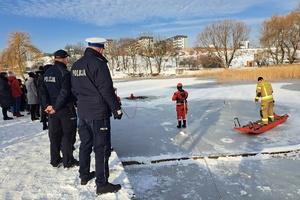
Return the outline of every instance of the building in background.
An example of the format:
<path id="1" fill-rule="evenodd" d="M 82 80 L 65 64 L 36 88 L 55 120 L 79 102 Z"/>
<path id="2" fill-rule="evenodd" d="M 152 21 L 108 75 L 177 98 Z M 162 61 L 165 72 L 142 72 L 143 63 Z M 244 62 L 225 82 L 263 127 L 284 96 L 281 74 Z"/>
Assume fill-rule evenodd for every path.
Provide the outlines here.
<path id="1" fill-rule="evenodd" d="M 243 49 L 249 49 L 249 41 L 241 41 L 240 44 L 240 48 Z"/>
<path id="2" fill-rule="evenodd" d="M 187 49 L 188 47 L 188 37 L 183 35 L 177 35 L 168 39 L 173 45 L 175 47 L 179 48 L 183 48 Z"/>
<path id="3" fill-rule="evenodd" d="M 138 41 L 139 47 L 143 47 L 145 48 L 153 46 L 153 39 L 154 41 L 153 37 L 149 36 L 142 36 L 138 38 Z"/>

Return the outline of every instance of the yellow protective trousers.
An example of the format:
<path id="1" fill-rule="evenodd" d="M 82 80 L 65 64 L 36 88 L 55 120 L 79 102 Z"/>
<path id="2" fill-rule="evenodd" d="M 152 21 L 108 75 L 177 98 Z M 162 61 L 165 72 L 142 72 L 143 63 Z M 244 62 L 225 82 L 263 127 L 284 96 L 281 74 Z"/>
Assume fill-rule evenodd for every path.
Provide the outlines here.
<path id="1" fill-rule="evenodd" d="M 273 122 L 274 120 L 274 113 L 273 111 L 274 103 L 273 99 L 269 99 L 271 100 L 262 100 L 261 103 L 260 111 L 261 117 L 261 122 L 264 124 L 268 124 L 269 120 Z"/>

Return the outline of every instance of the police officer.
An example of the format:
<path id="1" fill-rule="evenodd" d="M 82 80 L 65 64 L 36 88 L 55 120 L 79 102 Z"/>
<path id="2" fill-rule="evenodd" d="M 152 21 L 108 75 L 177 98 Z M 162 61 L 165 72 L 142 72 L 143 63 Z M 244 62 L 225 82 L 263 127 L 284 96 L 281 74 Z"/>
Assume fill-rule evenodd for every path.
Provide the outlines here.
<path id="1" fill-rule="evenodd" d="M 122 115 L 122 111 L 114 89 L 112 79 L 107 64 L 107 59 L 103 56 L 104 46 L 106 39 L 94 37 L 96 38 L 87 38 L 88 46 L 84 52 L 84 56 L 77 61 L 71 69 L 72 90 L 77 98 L 77 110 L 79 118 L 79 134 L 81 142 L 79 152 L 79 162 L 80 166 L 79 171 L 79 176 L 81 179 L 81 185 L 84 185 L 96 176 L 96 184 L 97 188 L 96 193 L 101 194 L 112 192 L 116 192 L 121 189 L 121 184 L 112 184 L 108 182 L 109 170 L 108 162 L 111 154 L 111 133 L 110 118 L 113 114 L 115 119 L 121 119 Z M 95 172 L 90 172 L 91 153 L 94 149 L 95 157 Z"/>
<path id="2" fill-rule="evenodd" d="M 41 98 L 46 113 L 48 113 L 48 120 L 50 144 L 50 153 L 51 159 L 50 164 L 54 167 L 59 167 L 62 161 L 65 168 L 70 168 L 79 165 L 79 161 L 75 160 L 73 156 L 73 147 L 76 130 L 77 126 L 76 121 L 76 114 L 74 106 L 76 99 L 71 91 L 71 78 L 70 73 L 67 69 L 68 58 L 69 56 L 67 52 L 63 50 L 59 50 L 54 53 L 54 65 L 49 68 L 43 75 L 43 81 L 40 88 Z M 62 159 L 60 155 L 60 151 L 62 151 Z"/>
<path id="3" fill-rule="evenodd" d="M 188 109 L 187 104 L 188 92 L 182 89 L 182 83 L 178 83 L 177 86 L 177 91 L 173 94 L 172 99 L 174 101 L 176 101 L 176 107 L 177 117 L 178 123 L 177 128 L 181 128 L 181 127 L 185 128 L 186 126 L 186 116 Z M 183 123 L 182 125 L 182 121 L 183 119 Z"/>
<path id="4" fill-rule="evenodd" d="M 261 100 L 260 112 L 261 118 L 261 125 L 267 125 L 269 121 L 269 119 L 272 123 L 274 120 L 274 115 L 273 110 L 274 104 L 273 95 L 273 91 L 271 83 L 268 82 L 263 79 L 263 77 L 258 77 L 258 81 L 256 89 L 256 93 L 255 102 L 257 105 L 260 98 Z"/>

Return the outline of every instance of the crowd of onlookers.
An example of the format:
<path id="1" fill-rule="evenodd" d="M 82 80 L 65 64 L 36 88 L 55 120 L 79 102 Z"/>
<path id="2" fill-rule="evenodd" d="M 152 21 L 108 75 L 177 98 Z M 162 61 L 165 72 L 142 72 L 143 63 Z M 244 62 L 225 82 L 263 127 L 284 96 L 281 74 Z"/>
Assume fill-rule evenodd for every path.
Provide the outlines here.
<path id="1" fill-rule="evenodd" d="M 38 71 L 28 73 L 28 77 L 26 78 L 24 84 L 21 79 L 16 78 L 16 76 L 12 71 L 4 72 L 0 72 L 0 105 L 2 108 L 3 120 L 11 120 L 15 117 L 22 117 L 25 115 L 20 112 L 24 112 L 31 116 L 31 121 L 40 120 L 43 124 L 43 130 L 48 129 L 47 120 L 48 122 L 47 116 L 42 107 L 41 101 L 39 93 L 40 82 L 42 81 L 42 75 L 44 71 L 42 65 Z M 10 116 L 9 111 L 14 116 L 12 117 Z"/>

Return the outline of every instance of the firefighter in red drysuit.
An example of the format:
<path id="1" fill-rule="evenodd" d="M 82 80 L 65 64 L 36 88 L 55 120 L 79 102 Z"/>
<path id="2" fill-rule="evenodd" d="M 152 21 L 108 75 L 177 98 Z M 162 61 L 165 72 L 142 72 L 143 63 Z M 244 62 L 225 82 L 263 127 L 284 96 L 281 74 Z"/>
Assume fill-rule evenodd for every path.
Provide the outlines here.
<path id="1" fill-rule="evenodd" d="M 178 123 L 177 128 L 181 128 L 181 127 L 185 128 L 186 126 L 186 115 L 188 111 L 187 99 L 188 97 L 188 92 L 182 89 L 182 85 L 183 84 L 179 83 L 177 85 L 177 91 L 173 94 L 172 101 L 176 101 L 176 108 Z M 183 123 L 182 125 L 182 121 L 183 119 Z"/>
<path id="2" fill-rule="evenodd" d="M 263 79 L 263 77 L 259 77 L 256 89 L 256 93 L 255 102 L 257 104 L 260 98 L 261 100 L 260 112 L 261 118 L 261 124 L 263 125 L 267 125 L 269 121 L 269 119 L 272 123 L 274 121 L 274 117 L 273 106 L 274 108 L 273 92 L 272 85 L 268 82 Z"/>

